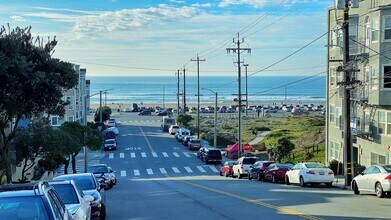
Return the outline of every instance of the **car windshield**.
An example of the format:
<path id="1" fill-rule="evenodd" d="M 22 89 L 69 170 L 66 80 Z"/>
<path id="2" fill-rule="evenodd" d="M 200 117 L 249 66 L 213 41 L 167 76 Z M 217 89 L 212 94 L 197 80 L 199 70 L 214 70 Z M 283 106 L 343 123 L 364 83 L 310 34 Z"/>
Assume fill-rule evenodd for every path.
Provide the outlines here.
<path id="1" fill-rule="evenodd" d="M 1 219 L 34 219 L 47 220 L 48 216 L 43 203 L 42 199 L 38 196 L 30 197 L 26 196 L 26 197 L 19 196 L 17 197 L 12 197 L 0 198 L 0 213 Z"/>
<path id="2" fill-rule="evenodd" d="M 328 167 L 322 164 L 318 163 L 305 163 L 305 166 L 308 168 L 328 168 Z"/>
<path id="3" fill-rule="evenodd" d="M 200 140 L 191 140 L 192 143 L 200 143 Z"/>
<path id="4" fill-rule="evenodd" d="M 256 162 L 256 158 L 244 158 L 243 160 L 243 164 L 254 164 Z"/>
<path id="5" fill-rule="evenodd" d="M 391 165 L 383 165 L 383 168 L 389 173 L 391 173 Z"/>
<path id="6" fill-rule="evenodd" d="M 89 168 L 88 166 L 87 172 L 92 173 L 106 173 L 108 172 L 108 168 L 105 166 L 90 166 Z"/>
<path id="7" fill-rule="evenodd" d="M 115 143 L 114 140 L 106 140 L 106 144 L 114 144 Z"/>
<path id="8" fill-rule="evenodd" d="M 228 166 L 233 166 L 235 162 L 234 161 L 230 161 L 228 162 L 227 163 Z"/>
<path id="9" fill-rule="evenodd" d="M 77 176 L 72 175 L 68 176 L 60 176 L 56 178 L 53 179 L 58 180 L 74 180 L 79 187 L 83 190 L 88 190 L 95 189 L 96 187 L 94 180 L 92 176 Z"/>
<path id="10" fill-rule="evenodd" d="M 71 184 L 53 184 L 54 187 L 57 192 L 61 198 L 64 204 L 78 204 L 79 202 L 79 201 L 78 197 L 74 188 Z"/>
<path id="11" fill-rule="evenodd" d="M 210 150 L 209 153 L 210 156 L 217 156 L 221 155 L 221 152 L 218 150 Z"/>

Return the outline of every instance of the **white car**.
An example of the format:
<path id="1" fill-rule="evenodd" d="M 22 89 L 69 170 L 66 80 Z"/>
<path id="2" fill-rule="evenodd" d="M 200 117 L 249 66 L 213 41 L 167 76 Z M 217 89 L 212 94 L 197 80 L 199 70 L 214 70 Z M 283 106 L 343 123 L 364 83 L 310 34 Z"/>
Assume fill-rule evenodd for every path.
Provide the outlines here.
<path id="1" fill-rule="evenodd" d="M 81 190 L 73 180 L 64 180 L 62 181 L 54 181 L 50 183 L 55 189 L 63 201 L 65 206 L 72 215 L 73 219 L 78 220 L 91 220 L 91 208 L 90 204 L 95 198 L 91 195 L 84 195 L 83 191 Z"/>
<path id="2" fill-rule="evenodd" d="M 252 165 L 256 162 L 258 158 L 256 157 L 241 157 L 235 162 L 233 167 L 232 170 L 233 173 L 232 176 L 234 178 L 237 176 L 240 180 L 244 175 L 248 175 L 249 172 L 252 167 Z"/>
<path id="3" fill-rule="evenodd" d="M 169 129 L 169 133 L 172 135 L 173 135 L 179 132 L 180 127 L 177 125 L 171 125 Z"/>
<path id="4" fill-rule="evenodd" d="M 115 119 L 109 119 L 107 123 L 108 127 L 116 127 L 116 123 Z"/>
<path id="5" fill-rule="evenodd" d="M 331 187 L 334 180 L 334 173 L 331 169 L 324 165 L 320 163 L 312 162 L 305 162 L 301 163 L 298 163 L 285 173 L 285 181 L 287 185 L 294 184 L 300 184 L 300 186 L 304 187 L 308 184 L 317 184 L 324 183 L 327 187 Z"/>
<path id="6" fill-rule="evenodd" d="M 114 127 L 110 127 L 106 130 L 114 132 L 116 136 L 117 135 L 119 134 L 119 132 L 118 128 Z"/>
<path id="7" fill-rule="evenodd" d="M 374 193 L 380 198 L 384 197 L 386 193 L 389 195 L 391 194 L 391 165 L 374 165 L 367 168 L 359 175 L 353 178 L 351 183 L 351 187 L 355 194 L 359 194 L 361 192 L 365 192 Z"/>

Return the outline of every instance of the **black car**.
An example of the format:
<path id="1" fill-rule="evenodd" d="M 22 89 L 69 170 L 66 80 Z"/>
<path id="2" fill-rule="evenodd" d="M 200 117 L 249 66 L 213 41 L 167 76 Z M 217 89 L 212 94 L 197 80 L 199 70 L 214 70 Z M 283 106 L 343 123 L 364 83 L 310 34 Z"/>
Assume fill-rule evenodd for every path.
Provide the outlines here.
<path id="1" fill-rule="evenodd" d="M 71 215 L 66 208 L 60 197 L 57 193 L 53 186 L 51 186 L 48 182 L 42 181 L 37 183 L 19 184 L 0 186 L 0 219 L 34 219 L 47 220 L 64 219 L 66 220 L 73 219 Z"/>
<path id="2" fill-rule="evenodd" d="M 53 178 L 53 180 L 74 180 L 81 189 L 85 195 L 91 195 L 94 197 L 94 201 L 91 204 L 91 216 L 99 216 L 99 219 L 105 219 L 106 215 L 106 198 L 105 191 L 108 187 L 108 185 L 104 183 L 100 184 L 92 173 L 80 173 L 78 174 L 71 174 L 61 175 Z"/>
<path id="3" fill-rule="evenodd" d="M 157 116 L 167 116 L 167 112 L 166 111 L 162 111 L 162 112 L 157 113 Z"/>
<path id="4" fill-rule="evenodd" d="M 205 149 L 202 153 L 201 158 L 206 164 L 211 163 L 215 163 L 222 164 L 222 155 L 220 150 L 216 148 L 205 148 Z"/>
<path id="5" fill-rule="evenodd" d="M 147 110 L 145 110 L 139 113 L 137 114 L 140 115 L 151 115 L 151 111 Z"/>
<path id="6" fill-rule="evenodd" d="M 266 168 L 271 164 L 276 163 L 272 161 L 258 161 L 254 163 L 248 174 L 248 178 L 249 180 L 254 179 L 260 180 L 258 181 L 264 180 L 264 175 L 263 173 Z"/>

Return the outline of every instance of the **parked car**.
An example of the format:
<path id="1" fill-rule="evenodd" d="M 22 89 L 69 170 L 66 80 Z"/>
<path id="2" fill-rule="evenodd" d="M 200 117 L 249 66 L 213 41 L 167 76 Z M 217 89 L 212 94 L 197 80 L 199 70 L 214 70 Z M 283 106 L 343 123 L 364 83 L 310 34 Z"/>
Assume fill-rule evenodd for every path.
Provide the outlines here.
<path id="1" fill-rule="evenodd" d="M 138 115 L 151 115 L 151 111 L 147 110 L 144 110 L 140 112 L 139 111 Z"/>
<path id="2" fill-rule="evenodd" d="M 331 169 L 324 165 L 320 163 L 312 162 L 302 162 L 295 165 L 285 173 L 285 181 L 287 185 L 293 184 L 300 184 L 300 186 L 304 187 L 308 184 L 317 184 L 324 183 L 327 187 L 331 187 L 334 180 L 334 173 Z"/>
<path id="3" fill-rule="evenodd" d="M 114 139 L 117 143 L 117 136 L 114 131 L 107 131 L 107 133 L 106 131 L 104 135 L 105 139 L 105 140 L 112 139 Z"/>
<path id="4" fill-rule="evenodd" d="M 92 173 L 80 173 L 78 174 L 67 174 L 58 176 L 53 178 L 53 180 L 74 180 L 79 187 L 80 187 L 84 194 L 88 195 L 92 195 L 94 197 L 94 201 L 90 204 L 91 206 L 91 216 L 97 216 L 101 219 L 105 219 L 106 215 L 106 202 L 105 187 L 107 190 L 108 185 L 104 183 L 100 184 Z"/>
<path id="5" fill-rule="evenodd" d="M 115 150 L 117 149 L 117 145 L 115 139 L 109 139 L 105 140 L 104 147 L 105 152 L 107 150 Z"/>
<path id="6" fill-rule="evenodd" d="M 292 108 L 294 107 L 290 106 L 284 106 L 283 105 L 282 110 L 287 112 L 289 111 L 292 111 Z"/>
<path id="7" fill-rule="evenodd" d="M 87 169 L 88 174 L 89 173 L 93 173 L 95 177 L 99 178 L 103 177 L 105 180 L 106 184 L 108 184 L 109 188 L 111 188 L 115 185 L 117 181 L 114 174 L 114 171 L 109 167 L 105 164 L 98 164 L 94 165 L 90 165 Z"/>
<path id="8" fill-rule="evenodd" d="M 216 148 L 205 148 L 204 151 L 201 152 L 201 160 L 203 160 L 206 164 L 211 163 L 223 164 L 222 163 L 222 155 L 220 150 Z"/>
<path id="9" fill-rule="evenodd" d="M 73 219 L 54 187 L 45 181 L 41 181 L 36 183 L 5 185 L 0 186 L 0 218 L 5 220 L 10 219 L 24 219 L 55 220 L 59 219 L 64 220 L 69 220 Z"/>
<path id="10" fill-rule="evenodd" d="M 256 161 L 252 166 L 248 173 L 248 180 L 255 179 L 260 180 L 258 181 L 264 180 L 264 171 L 270 164 L 275 163 L 272 161 Z"/>
<path id="11" fill-rule="evenodd" d="M 126 112 L 131 112 L 131 109 L 129 108 L 124 108 L 123 111 Z"/>
<path id="12" fill-rule="evenodd" d="M 226 161 L 220 169 L 220 176 L 223 176 L 224 174 L 225 177 L 232 176 L 232 168 L 235 162 L 236 161 Z"/>
<path id="13" fill-rule="evenodd" d="M 252 165 L 256 162 L 257 158 L 258 157 L 240 157 L 235 163 L 232 169 L 233 169 L 233 172 L 232 177 L 234 178 L 237 176 L 240 180 L 244 175 L 248 175 L 249 171 L 252 167 Z"/>
<path id="14" fill-rule="evenodd" d="M 115 135 L 118 135 L 119 133 L 119 132 L 118 128 L 114 127 L 109 127 L 107 130 L 107 131 L 114 132 Z"/>
<path id="15" fill-rule="evenodd" d="M 183 137 L 185 138 L 182 139 L 182 144 L 187 147 L 188 145 L 188 143 L 192 137 L 191 135 L 187 135 Z"/>
<path id="16" fill-rule="evenodd" d="M 197 156 L 196 154 L 197 158 L 200 158 L 202 161 L 202 155 L 203 151 L 207 148 L 205 147 L 201 147 L 197 152 Z"/>
<path id="17" fill-rule="evenodd" d="M 162 111 L 155 114 L 158 116 L 166 116 L 169 114 L 165 111 Z"/>
<path id="18" fill-rule="evenodd" d="M 391 195 L 391 165 L 374 165 L 365 169 L 362 173 L 355 177 L 353 179 L 351 183 L 351 187 L 355 194 L 360 194 L 360 192 L 375 193 L 377 197 L 381 198 L 385 196 L 385 194 Z"/>
<path id="19" fill-rule="evenodd" d="M 109 119 L 107 123 L 108 127 L 116 127 L 116 123 L 115 119 Z"/>
<path id="20" fill-rule="evenodd" d="M 189 150 L 197 150 L 201 147 L 201 143 L 199 139 L 195 138 L 191 138 L 188 142 L 188 146 Z"/>
<path id="21" fill-rule="evenodd" d="M 177 125 L 171 125 L 168 131 L 169 133 L 169 134 L 173 135 L 177 133 L 178 132 L 179 132 L 180 127 Z"/>
<path id="22" fill-rule="evenodd" d="M 182 142 L 184 137 L 184 136 L 189 135 L 190 135 L 190 130 L 185 128 L 180 128 L 178 132 L 178 135 L 176 137 L 177 141 Z"/>
<path id="23" fill-rule="evenodd" d="M 138 112 L 139 110 L 138 104 L 136 103 L 132 103 L 132 110 L 130 111 L 134 112 Z"/>
<path id="24" fill-rule="evenodd" d="M 263 178 L 264 181 L 270 181 L 274 183 L 278 182 L 279 181 L 285 181 L 285 175 L 288 170 L 293 167 L 293 165 L 289 163 L 285 164 L 277 163 L 272 163 L 274 164 L 270 164 L 267 168 L 264 169 L 263 174 L 264 177 Z"/>
<path id="25" fill-rule="evenodd" d="M 77 185 L 73 180 L 67 180 L 63 181 L 55 181 L 49 182 L 55 189 L 61 198 L 66 207 L 71 214 L 74 220 L 91 220 L 91 208 L 90 204 L 94 199 L 94 197 L 90 195 L 85 195 L 81 189 Z"/>

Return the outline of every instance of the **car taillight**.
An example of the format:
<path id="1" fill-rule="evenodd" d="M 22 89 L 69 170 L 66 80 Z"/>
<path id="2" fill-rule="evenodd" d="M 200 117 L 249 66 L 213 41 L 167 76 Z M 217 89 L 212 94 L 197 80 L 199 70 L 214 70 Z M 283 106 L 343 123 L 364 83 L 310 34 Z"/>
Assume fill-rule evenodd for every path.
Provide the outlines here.
<path id="1" fill-rule="evenodd" d="M 391 174 L 389 175 L 384 179 L 387 180 L 391 180 Z"/>
<path id="2" fill-rule="evenodd" d="M 309 174 L 314 174 L 316 173 L 312 170 L 310 170 L 305 173 Z"/>
<path id="3" fill-rule="evenodd" d="M 331 169 L 328 173 L 329 175 L 333 175 L 334 173 Z"/>
<path id="4" fill-rule="evenodd" d="M 243 165 L 241 165 L 241 169 L 243 169 Z"/>

